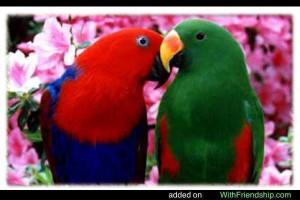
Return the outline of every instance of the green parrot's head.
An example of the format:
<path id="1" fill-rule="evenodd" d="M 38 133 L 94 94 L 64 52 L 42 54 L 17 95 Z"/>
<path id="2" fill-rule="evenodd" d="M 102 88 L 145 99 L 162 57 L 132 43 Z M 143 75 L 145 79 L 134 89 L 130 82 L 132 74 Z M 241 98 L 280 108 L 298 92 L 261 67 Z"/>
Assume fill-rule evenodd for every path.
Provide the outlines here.
<path id="1" fill-rule="evenodd" d="M 225 62 L 235 64 L 234 62 L 243 62 L 244 58 L 243 53 L 239 45 L 227 30 L 216 24 L 205 20 L 197 19 L 190 19 L 180 23 L 166 35 L 161 45 L 160 52 L 161 59 L 165 69 L 169 72 L 171 71 L 170 67 L 175 66 L 179 68 L 184 68 L 195 67 L 199 68 L 208 66 L 211 68 L 218 67 L 219 63 L 223 63 Z"/>

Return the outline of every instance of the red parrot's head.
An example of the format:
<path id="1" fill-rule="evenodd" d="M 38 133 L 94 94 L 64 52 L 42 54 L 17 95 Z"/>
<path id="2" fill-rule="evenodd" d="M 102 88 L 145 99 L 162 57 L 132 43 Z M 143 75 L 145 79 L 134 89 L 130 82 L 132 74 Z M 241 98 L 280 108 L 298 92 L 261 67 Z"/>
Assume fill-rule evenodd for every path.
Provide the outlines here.
<path id="1" fill-rule="evenodd" d="M 161 35 L 153 31 L 139 28 L 127 28 L 103 37 L 88 48 L 77 58 L 76 62 L 79 67 L 83 67 L 85 71 L 91 72 L 96 74 L 98 73 L 105 74 L 109 76 L 114 76 L 125 81 L 144 84 L 145 80 L 159 81 L 158 86 L 162 85 L 167 80 L 169 73 L 165 71 L 160 59 L 159 54 L 160 46 L 162 42 L 163 38 Z"/>

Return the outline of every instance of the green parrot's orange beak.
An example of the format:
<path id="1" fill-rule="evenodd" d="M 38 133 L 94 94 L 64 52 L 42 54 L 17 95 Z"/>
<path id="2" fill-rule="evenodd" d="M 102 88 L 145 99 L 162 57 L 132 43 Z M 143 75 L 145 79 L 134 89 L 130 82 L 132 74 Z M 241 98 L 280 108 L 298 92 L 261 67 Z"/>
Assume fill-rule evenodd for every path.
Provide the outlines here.
<path id="1" fill-rule="evenodd" d="M 164 67 L 167 72 L 170 73 L 170 62 L 175 55 L 183 49 L 183 44 L 178 34 L 174 29 L 167 34 L 162 43 L 160 49 L 160 56 Z"/>

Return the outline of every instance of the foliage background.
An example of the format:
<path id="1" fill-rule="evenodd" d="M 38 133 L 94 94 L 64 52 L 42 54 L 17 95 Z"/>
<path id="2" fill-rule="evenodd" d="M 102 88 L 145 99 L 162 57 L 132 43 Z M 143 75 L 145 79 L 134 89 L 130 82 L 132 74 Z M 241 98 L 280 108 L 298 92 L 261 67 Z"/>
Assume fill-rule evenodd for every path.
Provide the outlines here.
<path id="1" fill-rule="evenodd" d="M 36 16 L 9 16 L 7 23 L 8 40 L 7 45 L 7 66 L 8 80 L 7 84 L 8 96 L 8 108 L 7 112 L 8 120 L 8 128 L 7 132 L 8 144 L 7 156 L 8 166 L 7 180 L 9 185 L 22 185 L 53 184 L 52 176 L 43 150 L 38 118 L 39 104 L 43 87 L 60 76 L 64 71 L 84 49 L 103 36 L 127 27 L 140 27 L 154 30 L 160 33 L 164 34 L 175 26 L 180 21 L 191 18 L 203 18 L 217 23 L 230 31 L 240 44 L 244 52 L 251 83 L 258 95 L 263 106 L 265 121 L 265 146 L 264 165 L 259 184 L 264 185 L 286 185 L 292 183 L 292 58 L 292 17 L 287 15 L 241 15 L 237 16 L 197 15 L 103 15 L 96 16 L 57 15 L 40 15 Z M 157 111 L 160 100 L 168 84 L 170 84 L 176 75 L 176 70 L 174 70 L 168 82 L 161 88 L 154 90 L 155 84 L 149 81 L 144 88 L 144 94 L 147 107 L 148 123 L 150 127 L 149 136 L 147 167 L 145 184 L 150 185 L 157 184 L 159 175 L 154 154 L 154 128 Z"/>

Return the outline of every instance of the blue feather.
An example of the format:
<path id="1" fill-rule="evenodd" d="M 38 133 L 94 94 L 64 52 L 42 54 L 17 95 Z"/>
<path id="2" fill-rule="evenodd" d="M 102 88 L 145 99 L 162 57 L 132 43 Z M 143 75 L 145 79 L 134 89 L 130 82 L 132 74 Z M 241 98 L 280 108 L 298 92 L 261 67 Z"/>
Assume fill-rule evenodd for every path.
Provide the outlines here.
<path id="1" fill-rule="evenodd" d="M 84 183 L 128 183 L 132 181 L 132 178 L 135 171 L 138 140 L 139 134 L 143 132 L 145 129 L 144 123 L 140 123 L 129 136 L 118 143 L 100 144 L 93 145 L 86 142 L 80 142 L 77 140 L 68 136 L 54 125 L 52 125 L 52 151 L 53 157 L 57 160 L 56 173 L 57 176 L 61 182 Z"/>

